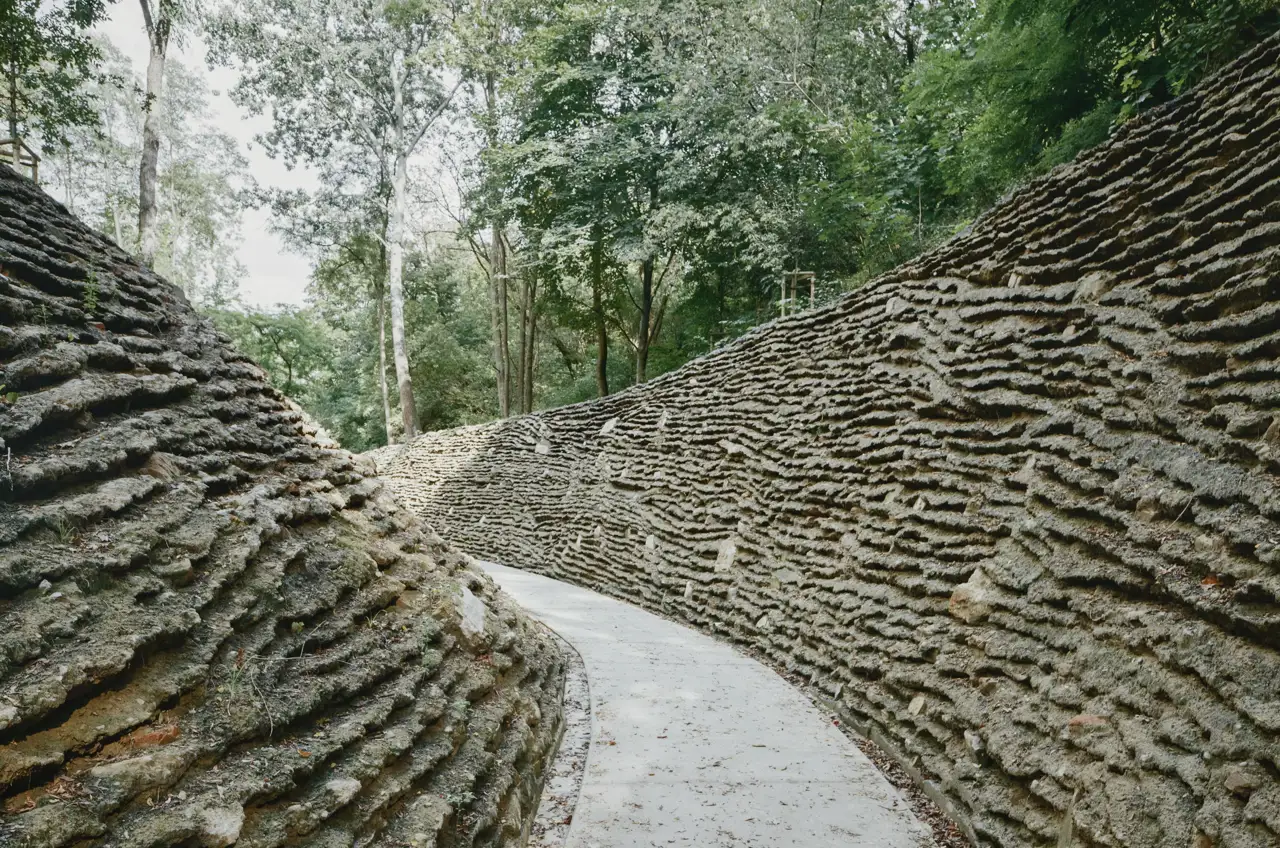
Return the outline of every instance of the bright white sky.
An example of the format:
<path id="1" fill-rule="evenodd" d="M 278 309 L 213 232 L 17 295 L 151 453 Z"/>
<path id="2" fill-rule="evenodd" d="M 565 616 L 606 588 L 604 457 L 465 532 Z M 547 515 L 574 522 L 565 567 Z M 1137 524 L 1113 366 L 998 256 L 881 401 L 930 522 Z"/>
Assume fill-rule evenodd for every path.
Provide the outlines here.
<path id="1" fill-rule="evenodd" d="M 248 210 L 243 219 L 243 241 L 238 257 L 248 270 L 240 288 L 241 297 L 248 304 L 267 307 L 280 303 L 303 304 L 311 267 L 306 257 L 290 251 L 270 229 L 270 213 L 266 210 Z M 269 128 L 269 119 L 246 115 L 227 97 L 226 92 L 236 82 L 237 72 L 221 67 L 210 72 L 205 62 L 205 45 L 197 38 L 187 36 L 180 47 L 171 43 L 169 56 L 205 74 L 214 96 L 210 99 L 214 122 L 220 129 L 239 141 L 248 159 L 250 172 L 260 185 L 311 189 L 315 184 L 314 177 L 302 169 L 290 171 L 281 163 L 269 158 L 253 140 L 255 135 Z M 139 77 L 145 78 L 148 49 L 140 4 L 126 1 L 109 6 L 111 18 L 97 28 L 130 58 Z"/>

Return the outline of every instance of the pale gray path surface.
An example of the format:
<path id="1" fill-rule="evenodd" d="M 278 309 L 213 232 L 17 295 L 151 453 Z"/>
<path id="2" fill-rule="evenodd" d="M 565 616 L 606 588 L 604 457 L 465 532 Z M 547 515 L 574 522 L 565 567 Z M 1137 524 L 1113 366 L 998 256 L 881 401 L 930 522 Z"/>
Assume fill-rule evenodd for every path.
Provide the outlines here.
<path id="1" fill-rule="evenodd" d="M 579 651 L 586 667 L 592 705 L 592 738 L 583 785 L 565 848 L 648 848 L 652 846 L 717 846 L 745 848 L 913 848 L 928 843 L 928 834 L 898 793 L 828 719 L 778 674 L 709 637 L 608 597 L 545 577 L 486 563 L 483 568 L 532 615 L 548 624 Z"/>

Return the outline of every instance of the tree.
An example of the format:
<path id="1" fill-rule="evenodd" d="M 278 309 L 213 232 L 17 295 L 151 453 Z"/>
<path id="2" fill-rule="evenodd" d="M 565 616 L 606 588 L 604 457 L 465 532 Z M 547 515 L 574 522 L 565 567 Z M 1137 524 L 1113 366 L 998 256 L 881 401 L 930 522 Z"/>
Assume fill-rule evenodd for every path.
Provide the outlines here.
<path id="1" fill-rule="evenodd" d="M 540 19 L 531 20 L 524 48 L 526 63 L 507 81 L 514 104 L 516 128 L 510 141 L 488 153 L 495 180 L 506 181 L 500 191 L 491 191 L 484 201 L 503 204 L 516 217 L 545 274 L 557 277 L 576 272 L 589 275 L 590 311 L 596 342 L 596 384 L 599 395 L 608 394 L 608 305 L 614 297 L 604 290 L 614 258 L 606 249 L 617 226 L 613 214 L 621 197 L 617 171 L 611 168 L 596 143 L 609 124 L 605 101 L 611 73 L 592 55 L 604 25 L 602 4 L 573 5 L 557 4 Z"/>
<path id="2" fill-rule="evenodd" d="M 328 371 L 332 350 L 332 332 L 310 309 L 281 306 L 272 311 L 252 310 L 248 311 L 218 310 L 213 313 L 218 327 L 236 339 L 239 348 L 270 373 L 281 392 L 294 398 L 303 398 Z"/>
<path id="3" fill-rule="evenodd" d="M 922 129 L 916 137 L 936 160 L 946 212 L 955 217 L 971 217 L 1003 195 L 1017 181 L 1066 161 L 1106 138 L 1117 126 L 1143 110 L 1168 100 L 1280 25 L 1280 10 L 1274 0 L 1216 0 L 1209 2 L 1162 0 L 1104 3 L 1087 0 L 993 0 L 964 22 L 955 39 L 927 52 L 911 75 L 905 97 L 909 118 Z"/>
<path id="4" fill-rule="evenodd" d="M 840 4 L 859 13 L 840 12 L 802 24 L 786 20 L 791 8 L 754 4 L 744 8 L 717 0 L 682 5 L 661 0 L 561 4 L 527 35 L 528 69 L 515 83 L 517 130 L 505 153 L 509 206 L 516 212 L 530 242 L 543 245 L 543 263 L 576 268 L 590 276 L 590 311 L 596 320 L 598 392 L 608 392 L 608 323 L 634 351 L 634 381 L 648 378 L 650 357 L 686 273 L 708 269 L 708 257 L 736 257 L 738 276 L 751 280 L 781 273 L 789 257 L 798 263 L 798 191 L 823 179 L 813 124 L 833 121 L 818 99 L 831 98 L 795 66 L 797 44 L 812 64 L 811 48 L 829 28 L 848 32 L 885 3 Z M 881 76 L 883 63 L 867 60 L 849 65 L 864 76 Z M 618 262 L 634 270 L 621 276 L 610 273 Z M 851 85 L 863 100 L 870 85 Z M 867 54 L 886 52 L 874 41 Z"/>
<path id="5" fill-rule="evenodd" d="M 488 157 L 499 147 L 500 128 L 499 77 L 511 72 L 512 59 L 509 33 L 521 10 L 520 3 L 509 0 L 476 0 L 458 17 L 456 27 L 459 37 L 464 76 L 481 88 L 480 106 L 472 113 L 483 132 L 484 146 L 476 171 L 482 171 Z M 494 350 L 495 378 L 500 416 L 506 418 L 511 412 L 509 317 L 510 245 L 506 230 L 506 217 L 499 199 L 501 187 L 493 172 L 482 175 L 478 192 L 482 198 L 477 211 L 488 218 L 488 246 L 473 228 L 467 232 L 478 263 L 489 283 L 490 311 Z M 524 377 L 522 354 L 519 376 Z"/>
<path id="6" fill-rule="evenodd" d="M 100 53 L 87 31 L 104 17 L 109 0 L 4 0 L 0 5 L 0 66 L 3 70 L 9 138 L 12 143 L 13 164 L 17 166 L 19 144 L 35 135 L 47 144 L 62 143 L 71 128 L 93 125 L 95 113 L 85 94 L 85 86 L 93 77 Z"/>
<path id="7" fill-rule="evenodd" d="M 376 306 L 369 316 L 379 340 L 377 362 L 372 367 L 382 400 L 385 444 L 390 444 L 396 434 L 387 384 L 386 347 L 388 254 L 387 239 L 390 181 L 384 143 L 370 150 L 367 138 L 336 142 L 332 155 L 315 163 L 320 188 L 314 191 L 261 191 L 259 197 L 274 211 L 274 227 L 289 245 L 314 256 L 312 288 L 321 296 L 356 307 L 367 301 Z"/>
<path id="8" fill-rule="evenodd" d="M 237 257 L 242 214 L 252 182 L 246 175 L 247 164 L 236 140 L 215 127 L 209 116 L 209 92 L 203 75 L 172 60 L 168 64 L 164 109 L 157 114 L 152 126 L 162 152 L 157 173 L 159 192 L 166 201 L 157 207 L 154 269 L 175 284 L 198 306 L 221 306 L 233 301 L 244 270 Z M 113 235 L 118 245 L 138 245 L 137 170 L 143 147 L 143 114 L 138 102 L 144 95 L 127 59 L 109 43 L 99 44 L 105 78 L 88 83 L 84 93 L 96 119 L 93 125 L 66 129 L 64 144 L 45 146 L 46 185 L 86 222 Z"/>
<path id="9" fill-rule="evenodd" d="M 313 275 L 311 289 L 319 298 L 333 304 L 354 305 L 371 296 L 374 305 L 373 314 L 377 327 L 376 379 L 382 407 L 385 436 L 383 444 L 392 444 L 395 430 L 386 378 L 386 273 L 387 263 L 385 242 L 368 236 L 368 230 L 353 228 L 344 240 L 331 247 L 324 254 Z M 381 215 L 382 230 L 385 234 L 385 215 Z"/>
<path id="10" fill-rule="evenodd" d="M 158 111 L 163 95 L 164 78 L 168 47 L 176 20 L 182 10 L 178 0 L 157 0 L 154 13 L 151 0 L 140 0 L 149 46 L 149 58 L 143 107 L 144 116 L 142 148 L 139 169 L 138 227 L 139 237 L 138 251 L 141 261 L 148 267 L 154 267 L 158 236 L 156 226 L 157 214 L 156 189 L 160 144 Z"/>
<path id="11" fill-rule="evenodd" d="M 85 222 L 114 236 L 118 245 L 127 244 L 125 232 L 132 233 L 135 224 L 137 140 L 137 104 L 131 84 L 132 70 L 127 58 L 108 42 L 96 41 L 102 75 L 85 83 L 82 94 L 94 115 L 93 123 L 65 128 L 61 144 L 46 144 L 44 152 L 44 182 L 47 188 Z"/>
<path id="12" fill-rule="evenodd" d="M 389 181 L 386 244 L 393 350 L 405 439 L 413 438 L 418 428 L 406 341 L 403 276 L 410 159 L 447 107 L 457 89 L 444 86 L 442 64 L 446 28 L 442 9 L 427 0 L 386 3 L 376 0 L 321 0 L 300 4 L 287 0 L 247 0 L 216 15 L 209 28 L 216 53 L 241 65 L 243 73 L 232 95 L 242 105 L 260 112 L 270 103 L 275 127 L 262 139 L 269 151 L 291 163 L 301 160 L 319 163 L 336 154 L 355 151 L 385 160 Z"/>

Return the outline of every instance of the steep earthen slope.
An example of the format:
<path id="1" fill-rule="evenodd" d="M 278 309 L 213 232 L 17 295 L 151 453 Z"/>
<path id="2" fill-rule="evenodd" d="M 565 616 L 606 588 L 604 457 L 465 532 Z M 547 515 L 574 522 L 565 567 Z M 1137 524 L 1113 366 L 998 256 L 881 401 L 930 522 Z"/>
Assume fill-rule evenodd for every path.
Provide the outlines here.
<path id="1" fill-rule="evenodd" d="M 305 436 L 301 417 L 172 288 L 76 221 L 27 182 L 0 166 L 0 553 L 0 846 L 515 845 L 536 801 L 541 769 L 560 725 L 561 659 L 546 637 L 389 498 L 361 461 Z"/>
<path id="2" fill-rule="evenodd" d="M 1280 177 L 1280 45 L 1272 40 L 1175 104 L 1126 127 L 1112 142 L 1021 191 L 951 242 L 835 305 L 775 323 L 648 385 L 596 402 L 486 426 L 424 436 L 386 465 L 402 494 L 446 539 L 477 555 L 590 585 L 748 644 L 816 682 L 847 715 L 935 784 L 984 845 L 1280 846 Z"/>

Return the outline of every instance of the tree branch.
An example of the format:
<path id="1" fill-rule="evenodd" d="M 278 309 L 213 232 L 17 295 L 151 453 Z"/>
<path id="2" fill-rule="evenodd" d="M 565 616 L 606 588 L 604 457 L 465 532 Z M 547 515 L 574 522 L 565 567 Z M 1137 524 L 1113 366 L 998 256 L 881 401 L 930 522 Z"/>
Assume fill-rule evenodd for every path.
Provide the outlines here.
<path id="1" fill-rule="evenodd" d="M 673 263 L 678 247 L 672 248 L 668 255 L 668 257 L 661 274 L 658 278 L 653 287 L 654 292 L 659 290 L 667 274 Z"/>
<path id="2" fill-rule="evenodd" d="M 149 0 L 140 0 L 140 4 L 142 9 L 145 27 L 150 41 L 154 38 L 155 28 Z"/>
<path id="3" fill-rule="evenodd" d="M 660 300 L 656 315 L 653 321 L 648 341 L 651 345 L 657 339 L 660 333 L 669 299 L 669 295 L 664 295 Z"/>
<path id="4" fill-rule="evenodd" d="M 637 342 L 631 335 L 625 325 L 617 316 L 612 309 L 606 314 L 610 321 L 622 334 L 624 338 L 633 350 L 638 350 Z"/>
<path id="5" fill-rule="evenodd" d="M 434 123 L 444 112 L 447 109 L 456 93 L 462 85 L 463 81 L 460 77 L 458 81 L 454 86 L 445 99 L 441 102 L 436 110 L 426 121 L 424 125 L 420 128 L 412 142 L 409 146 L 410 150 L 416 149 L 417 146 Z"/>

